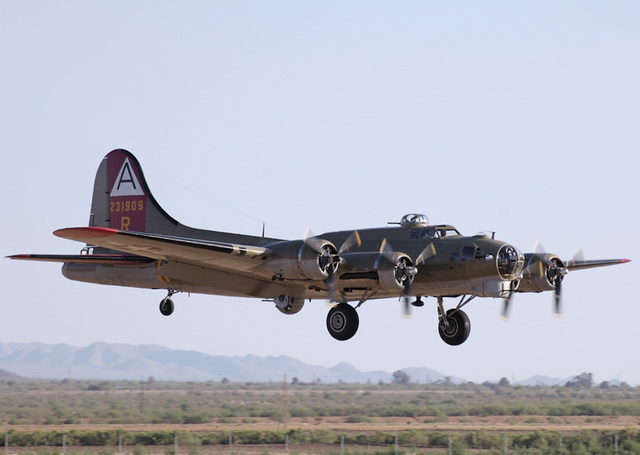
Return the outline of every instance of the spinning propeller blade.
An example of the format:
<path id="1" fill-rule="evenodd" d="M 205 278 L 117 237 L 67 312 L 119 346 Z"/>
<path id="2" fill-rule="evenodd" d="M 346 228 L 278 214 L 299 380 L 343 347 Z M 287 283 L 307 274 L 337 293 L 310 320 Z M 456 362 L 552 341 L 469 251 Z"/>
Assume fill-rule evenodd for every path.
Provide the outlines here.
<path id="1" fill-rule="evenodd" d="M 381 255 L 391 262 L 395 264 L 397 276 L 402 283 L 403 287 L 400 297 L 404 301 L 403 310 L 404 317 L 411 318 L 411 305 L 418 306 L 424 306 L 419 295 L 414 302 L 410 302 L 410 298 L 414 296 L 412 288 L 412 284 L 414 277 L 418 272 L 418 268 L 416 266 L 422 264 L 432 257 L 436 254 L 435 246 L 431 243 L 418 255 L 414 265 L 409 257 L 405 254 L 395 252 L 385 237 L 381 243 L 379 251 Z"/>
<path id="2" fill-rule="evenodd" d="M 362 244 L 361 238 L 359 232 L 356 230 L 345 240 L 338 250 L 338 254 L 344 253 L 350 251 L 356 244 L 359 248 Z"/>

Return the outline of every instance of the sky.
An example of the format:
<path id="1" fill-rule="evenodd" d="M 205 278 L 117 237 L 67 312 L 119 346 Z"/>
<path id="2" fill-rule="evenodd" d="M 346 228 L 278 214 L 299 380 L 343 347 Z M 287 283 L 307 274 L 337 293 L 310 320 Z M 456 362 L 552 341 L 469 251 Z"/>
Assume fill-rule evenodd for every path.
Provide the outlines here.
<path id="1" fill-rule="evenodd" d="M 365 371 L 425 367 L 476 382 L 506 378 L 516 382 L 538 374 L 565 379 L 589 371 L 597 382 L 614 379 L 640 385 L 638 359 L 640 307 L 635 287 L 640 261 L 639 233 L 640 109 L 640 5 L 636 2 L 556 1 L 396 1 L 183 1 L 0 1 L 0 153 L 3 214 L 1 256 L 22 253 L 77 254 L 83 245 L 53 236 L 54 229 L 87 225 L 95 172 L 104 155 L 119 147 L 133 152 L 141 162 L 153 194 L 166 211 L 185 225 L 260 236 L 264 222 L 267 236 L 288 239 L 301 238 L 308 227 L 315 233 L 383 226 L 411 212 L 425 213 L 433 223 L 449 223 L 468 236 L 486 230 L 528 252 L 539 241 L 545 250 L 567 259 L 583 247 L 588 259 L 631 258 L 633 263 L 570 273 L 563 283 L 563 317 L 552 317 L 552 293 L 515 295 L 509 323 L 500 319 L 501 299 L 476 299 L 465 308 L 473 329 L 463 346 L 449 347 L 437 335 L 436 300 L 430 298 L 406 320 L 396 299 L 367 301 L 359 310 L 361 328 L 353 339 L 339 343 L 326 332 L 326 302 L 309 301 L 298 315 L 286 316 L 261 300 L 178 293 L 175 313 L 167 319 L 157 310 L 164 291 L 93 285 L 66 280 L 57 264 L 0 260 L 3 326 L 0 342 L 64 343 L 81 347 L 97 342 L 158 345 L 219 355 L 290 356 L 314 365 L 332 366 L 345 362 Z"/>

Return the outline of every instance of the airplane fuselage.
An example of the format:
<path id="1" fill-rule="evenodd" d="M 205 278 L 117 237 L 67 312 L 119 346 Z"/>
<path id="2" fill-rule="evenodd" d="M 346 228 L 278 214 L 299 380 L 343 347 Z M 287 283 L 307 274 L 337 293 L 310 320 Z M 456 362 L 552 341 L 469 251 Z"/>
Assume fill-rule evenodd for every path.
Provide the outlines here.
<path id="1" fill-rule="evenodd" d="M 402 290 L 400 286 L 388 288 L 380 281 L 381 263 L 387 262 L 379 251 L 381 240 L 385 239 L 393 248 L 415 259 L 428 245 L 433 244 L 435 254 L 419 267 L 413 281 L 413 290 L 416 295 L 429 296 L 455 296 L 464 294 L 491 297 L 504 297 L 512 288 L 513 276 L 501 276 L 498 265 L 500 249 L 510 246 L 506 243 L 480 235 L 467 237 L 460 235 L 452 226 L 437 226 L 428 228 L 393 227 L 359 230 L 362 244 L 355 250 L 340 254 L 342 260 L 338 274 L 338 290 L 344 293 L 346 300 L 358 300 L 367 290 L 376 289 L 376 297 L 398 297 Z M 275 278 L 273 271 L 262 270 L 260 261 L 256 260 L 255 266 L 246 271 L 250 276 L 229 273 L 212 267 L 203 267 L 171 260 L 158 259 L 145 265 L 130 266 L 68 263 L 63 266 L 63 274 L 70 279 L 92 283 L 149 288 L 164 288 L 168 286 L 178 291 L 219 295 L 253 297 L 272 299 L 284 294 L 299 299 L 327 299 L 327 289 L 325 280 Z M 354 231 L 339 231 L 318 236 L 340 246 Z M 428 232 L 439 229 L 448 235 L 431 237 Z M 233 242 L 233 234 L 229 234 L 227 240 Z M 263 243 L 258 236 L 253 241 Z M 262 280 L 256 280 L 256 274 L 262 276 Z M 293 244 L 294 251 L 298 246 Z"/>

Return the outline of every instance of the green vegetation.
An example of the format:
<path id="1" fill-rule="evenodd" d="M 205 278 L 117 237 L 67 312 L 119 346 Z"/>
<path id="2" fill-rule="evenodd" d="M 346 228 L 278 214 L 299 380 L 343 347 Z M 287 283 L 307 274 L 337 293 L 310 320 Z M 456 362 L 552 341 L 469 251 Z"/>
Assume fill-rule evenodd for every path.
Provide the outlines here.
<path id="1" fill-rule="evenodd" d="M 614 439 L 618 442 L 618 453 L 640 453 L 640 429 L 572 431 L 563 430 L 562 425 L 569 416 L 581 416 L 595 427 L 600 421 L 621 416 L 638 416 L 636 426 L 640 424 L 640 388 L 605 384 L 594 388 L 587 374 L 580 375 L 563 387 L 511 386 L 506 379 L 497 383 L 452 385 L 449 381 L 436 384 L 413 384 L 404 374 L 396 373 L 394 382 L 387 384 L 309 384 L 293 381 L 284 388 L 282 383 L 179 382 L 137 381 L 0 381 L 0 421 L 7 430 L 10 447 L 61 447 L 63 433 L 68 447 L 114 447 L 120 443 L 134 448 L 133 453 L 143 454 L 146 446 L 172 446 L 177 439 L 195 455 L 198 447 L 229 444 L 231 435 L 234 444 L 270 445 L 279 444 L 319 444 L 334 447 L 343 444 L 385 451 L 396 443 L 413 453 L 426 448 L 451 448 L 451 453 L 468 453 L 471 449 L 485 453 L 502 453 L 505 442 L 505 430 L 460 431 L 450 432 L 425 430 L 421 425 L 450 421 L 469 422 L 500 416 L 533 425 L 543 423 L 558 426 L 558 431 L 508 431 L 507 444 L 512 453 L 540 454 L 557 453 L 560 443 L 567 453 L 613 453 Z M 407 424 L 397 431 L 368 430 L 366 426 L 389 421 Z M 166 431 L 167 425 L 204 424 L 187 430 Z M 305 418 L 309 427 L 301 429 L 290 423 L 295 418 Z M 147 424 L 146 430 L 130 431 L 129 424 Z M 313 428 L 326 418 L 335 424 Z M 148 426 L 163 424 L 162 430 L 148 431 Z M 24 425 L 38 425 L 38 431 L 22 429 Z M 100 430 L 86 429 L 88 425 L 100 426 Z M 350 428 L 346 431 L 336 422 L 342 422 Z M 219 429 L 221 425 L 234 428 Z"/>
<path id="2" fill-rule="evenodd" d="M 131 381 L 7 381 L 0 383 L 0 422 L 12 425 L 78 424 L 83 423 L 121 425 L 139 423 L 195 424 L 256 419 L 283 420 L 283 387 L 281 383 L 241 383 L 191 382 L 187 383 L 148 381 L 143 383 Z M 354 422 L 366 422 L 370 419 L 392 417 L 425 418 L 508 416 L 640 416 L 640 387 L 531 387 L 491 384 L 433 384 L 425 385 L 397 383 L 385 384 L 304 384 L 299 382 L 287 386 L 288 417 L 345 417 Z"/>
<path id="3" fill-rule="evenodd" d="M 306 430 L 294 429 L 286 433 L 282 431 L 254 430 L 220 431 L 201 434 L 187 431 L 173 431 L 131 432 L 123 430 L 98 431 L 74 430 L 64 432 L 66 445 L 70 447 L 117 447 L 121 437 L 123 445 L 136 447 L 135 452 L 143 452 L 142 446 L 173 446 L 177 438 L 181 444 L 190 447 L 217 445 L 229 445 L 230 438 L 234 445 L 283 445 L 288 437 L 288 444 L 335 446 L 343 443 L 350 446 L 389 447 L 395 445 L 396 439 L 399 446 L 412 449 L 412 451 L 448 447 L 450 443 L 458 453 L 463 453 L 468 449 L 488 451 L 492 453 L 501 453 L 506 439 L 508 448 L 516 453 L 538 454 L 557 453 L 560 444 L 566 454 L 612 453 L 617 442 L 619 454 L 640 453 L 640 430 L 624 430 L 614 435 L 607 431 L 583 431 L 573 434 L 561 435 L 554 431 L 540 431 L 508 435 L 479 431 L 455 434 L 422 430 L 415 430 L 392 433 L 377 431 L 373 433 L 343 433 L 326 430 Z M 10 429 L 8 436 L 10 447 L 61 447 L 63 438 L 63 431 L 20 432 Z"/>

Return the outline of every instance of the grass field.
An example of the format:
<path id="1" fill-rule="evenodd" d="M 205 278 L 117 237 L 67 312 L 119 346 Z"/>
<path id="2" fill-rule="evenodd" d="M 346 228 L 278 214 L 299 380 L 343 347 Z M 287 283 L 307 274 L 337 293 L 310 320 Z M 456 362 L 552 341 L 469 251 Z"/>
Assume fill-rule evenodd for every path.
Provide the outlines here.
<path id="1" fill-rule="evenodd" d="M 185 453 L 190 455 L 274 453 L 505 453 L 549 454 L 554 453 L 640 453 L 640 389 L 633 387 L 612 387 L 607 384 L 596 387 L 529 387 L 489 384 L 315 384 L 189 382 L 181 383 L 147 381 L 0 381 L 0 417 L 7 439 L 6 454 L 31 453 L 42 455 L 91 453 L 105 455 L 119 452 L 142 455 Z"/>

